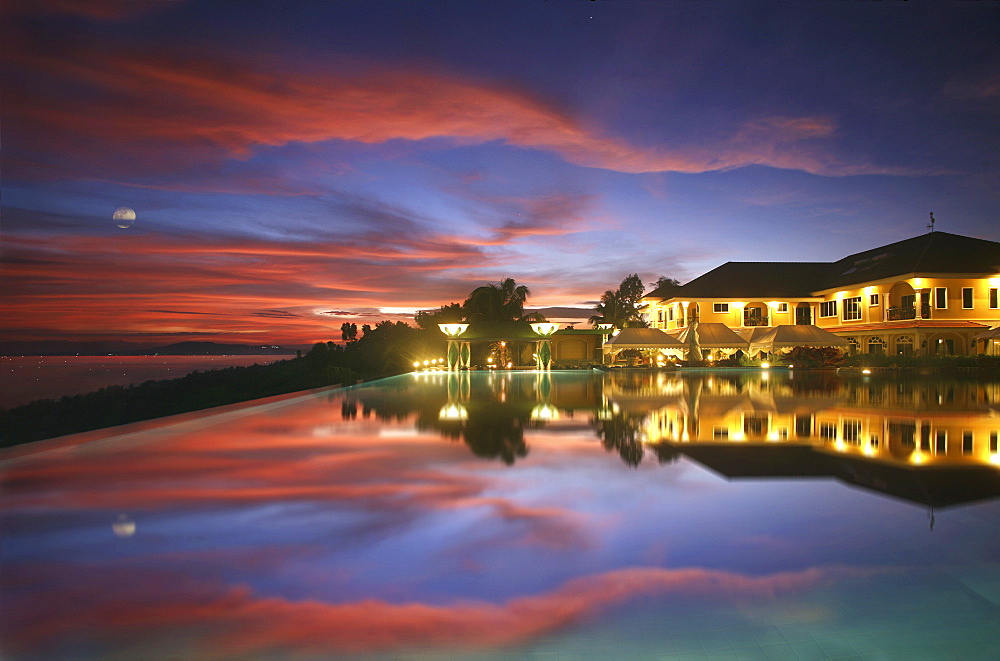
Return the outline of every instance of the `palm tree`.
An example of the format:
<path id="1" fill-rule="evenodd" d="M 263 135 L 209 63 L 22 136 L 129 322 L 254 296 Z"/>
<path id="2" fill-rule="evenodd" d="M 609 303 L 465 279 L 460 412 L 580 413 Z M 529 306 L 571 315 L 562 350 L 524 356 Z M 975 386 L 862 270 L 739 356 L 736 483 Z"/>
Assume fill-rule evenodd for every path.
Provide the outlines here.
<path id="1" fill-rule="evenodd" d="M 594 324 L 603 323 L 613 324 L 616 328 L 623 328 L 626 323 L 638 320 L 640 316 L 636 308 L 617 291 L 607 290 L 602 296 L 599 304 L 595 307 L 596 315 L 590 317 L 590 322 Z"/>
<path id="2" fill-rule="evenodd" d="M 486 321 L 503 321 L 520 320 L 524 318 L 524 305 L 530 292 L 526 285 L 517 285 L 514 279 L 508 278 L 498 283 L 492 283 L 479 287 L 472 291 L 469 297 L 463 304 L 467 318 Z"/>

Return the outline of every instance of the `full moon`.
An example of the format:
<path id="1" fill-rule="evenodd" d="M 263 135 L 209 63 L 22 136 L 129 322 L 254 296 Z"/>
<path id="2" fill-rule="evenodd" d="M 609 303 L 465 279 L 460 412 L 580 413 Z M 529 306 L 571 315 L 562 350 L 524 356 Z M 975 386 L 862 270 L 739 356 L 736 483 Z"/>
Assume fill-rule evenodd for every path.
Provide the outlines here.
<path id="1" fill-rule="evenodd" d="M 134 210 L 128 207 L 123 206 L 117 208 L 114 212 L 112 218 L 118 227 L 125 229 L 132 226 L 136 218 Z"/>

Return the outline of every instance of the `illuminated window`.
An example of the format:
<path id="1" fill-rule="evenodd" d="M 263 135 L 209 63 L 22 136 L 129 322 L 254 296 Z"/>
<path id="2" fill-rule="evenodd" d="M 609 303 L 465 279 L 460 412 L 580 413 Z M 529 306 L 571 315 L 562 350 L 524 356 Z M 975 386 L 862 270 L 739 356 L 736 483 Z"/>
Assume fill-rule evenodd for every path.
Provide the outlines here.
<path id="1" fill-rule="evenodd" d="M 860 441 L 862 426 L 862 422 L 859 420 L 844 420 L 842 424 L 842 437 L 845 442 L 856 444 Z"/>
<path id="2" fill-rule="evenodd" d="M 962 290 L 963 309 L 973 309 L 973 288 L 969 287 L 964 287 Z"/>
<path id="3" fill-rule="evenodd" d="M 812 435 L 813 417 L 809 415 L 796 415 L 795 420 L 795 432 L 797 437 L 802 438 L 808 438 Z"/>
<path id="4" fill-rule="evenodd" d="M 937 287 L 933 289 L 934 295 L 934 307 L 937 309 L 947 309 L 947 287 Z"/>
<path id="5" fill-rule="evenodd" d="M 861 297 L 853 297 L 844 299 L 844 304 L 842 309 L 843 315 L 844 321 L 861 320 L 862 316 L 861 305 Z"/>
<path id="6" fill-rule="evenodd" d="M 713 303 L 713 313 L 729 313 L 729 303 Z"/>
<path id="7" fill-rule="evenodd" d="M 837 300 L 821 302 L 819 306 L 819 317 L 833 317 L 837 316 Z"/>
<path id="8" fill-rule="evenodd" d="M 787 313 L 788 309 L 788 304 L 786 303 L 778 303 L 776 310 L 777 312 L 782 313 Z"/>
<path id="9" fill-rule="evenodd" d="M 947 454 L 947 430 L 937 430 L 935 437 L 935 452 L 939 454 Z"/>
<path id="10" fill-rule="evenodd" d="M 760 436 L 764 434 L 769 425 L 769 418 L 767 414 L 757 415 L 749 414 L 744 416 L 744 434 L 749 437 L 752 436 Z"/>
<path id="11" fill-rule="evenodd" d="M 869 294 L 869 306 L 875 306 L 879 305 L 879 293 Z"/>
<path id="12" fill-rule="evenodd" d="M 998 288 L 989 288 L 989 305 L 990 309 L 998 309 L 998 292 Z"/>
<path id="13" fill-rule="evenodd" d="M 832 423 L 824 422 L 819 425 L 819 436 L 825 440 L 836 440 L 837 432 L 837 425 Z"/>
<path id="14" fill-rule="evenodd" d="M 725 439 L 729 438 L 729 429 L 726 427 L 713 427 L 713 438 L 720 439 Z"/>

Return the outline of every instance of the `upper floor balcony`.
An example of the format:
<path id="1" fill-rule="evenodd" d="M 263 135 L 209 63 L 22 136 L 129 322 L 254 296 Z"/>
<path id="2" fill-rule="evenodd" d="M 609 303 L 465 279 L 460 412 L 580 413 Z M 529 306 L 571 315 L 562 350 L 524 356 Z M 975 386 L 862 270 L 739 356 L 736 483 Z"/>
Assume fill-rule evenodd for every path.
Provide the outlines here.
<path id="1" fill-rule="evenodd" d="M 899 306 L 888 308 L 886 312 L 886 319 L 890 321 L 918 319 L 918 308 L 915 306 Z M 931 309 L 929 304 L 922 304 L 919 308 L 919 319 L 931 319 Z"/>

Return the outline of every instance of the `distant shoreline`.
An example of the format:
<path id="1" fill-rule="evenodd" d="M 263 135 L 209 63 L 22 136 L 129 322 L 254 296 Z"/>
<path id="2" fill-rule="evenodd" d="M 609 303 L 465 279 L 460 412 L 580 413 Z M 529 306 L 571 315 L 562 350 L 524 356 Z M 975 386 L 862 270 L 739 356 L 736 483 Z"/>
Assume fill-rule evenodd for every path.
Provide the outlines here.
<path id="1" fill-rule="evenodd" d="M 259 344 L 255 345 L 193 341 L 189 341 L 164 345 L 153 345 L 123 342 L 89 342 L 30 341 L 26 342 L 4 342 L 0 347 L 0 357 L 108 356 L 218 356 L 251 355 L 296 355 L 301 349 L 297 347 L 291 347 L 269 344 Z"/>

